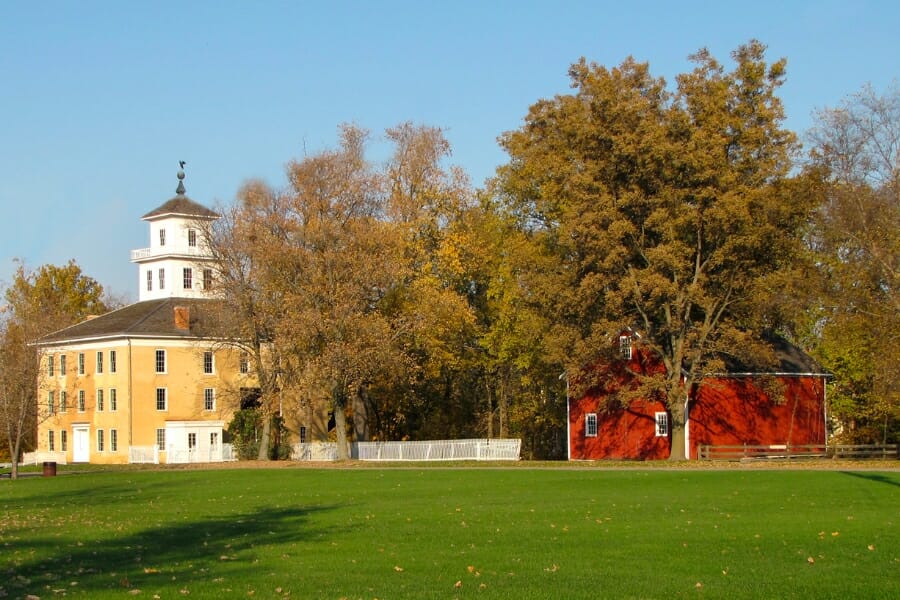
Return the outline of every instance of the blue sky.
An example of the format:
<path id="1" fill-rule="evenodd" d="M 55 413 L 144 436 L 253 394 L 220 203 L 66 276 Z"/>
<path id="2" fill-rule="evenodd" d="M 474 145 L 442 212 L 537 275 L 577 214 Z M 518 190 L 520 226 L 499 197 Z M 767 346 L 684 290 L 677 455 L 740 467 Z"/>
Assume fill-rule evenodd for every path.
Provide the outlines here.
<path id="1" fill-rule="evenodd" d="M 0 240 L 0 285 L 10 282 L 16 256 L 32 269 L 46 263 L 62 264 L 71 258 L 111 291 L 132 300 L 137 297 L 137 268 L 129 262 L 129 250 L 149 245 L 148 229 L 139 217 L 174 195 L 179 160 L 187 161 L 187 195 L 204 204 L 230 203 L 244 180 L 258 177 L 280 187 L 287 161 L 334 145 L 338 124 L 351 121 L 371 130 L 376 139 L 387 128 L 407 120 L 443 128 L 454 149 L 453 160 L 480 186 L 506 158 L 495 141 L 500 133 L 519 127 L 529 106 L 539 99 L 569 92 L 567 68 L 580 57 L 612 67 L 630 55 L 649 64 L 653 73 L 669 80 L 692 67 L 686 56 L 705 46 L 727 65 L 730 51 L 754 37 L 769 46 L 768 59 L 788 58 L 788 80 L 781 92 L 790 128 L 801 133 L 811 125 L 814 110 L 835 105 L 870 82 L 879 92 L 900 75 L 900 3 L 867 1 L 590 1 L 316 2 L 286 1 L 75 1 L 0 2 L 0 205 L 12 228 Z"/>

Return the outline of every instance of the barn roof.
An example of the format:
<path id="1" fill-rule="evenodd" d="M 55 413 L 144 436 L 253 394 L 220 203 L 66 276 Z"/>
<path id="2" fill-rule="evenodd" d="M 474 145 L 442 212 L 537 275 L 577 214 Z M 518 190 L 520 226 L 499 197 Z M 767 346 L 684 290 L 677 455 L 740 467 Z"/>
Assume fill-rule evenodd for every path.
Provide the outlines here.
<path id="1" fill-rule="evenodd" d="M 814 375 L 831 376 L 828 372 L 804 351 L 781 336 L 769 333 L 765 333 L 762 337 L 772 348 L 778 365 L 762 370 L 758 367 L 750 366 L 732 357 L 725 359 L 727 372 L 721 375 L 777 374 L 788 375 Z"/>

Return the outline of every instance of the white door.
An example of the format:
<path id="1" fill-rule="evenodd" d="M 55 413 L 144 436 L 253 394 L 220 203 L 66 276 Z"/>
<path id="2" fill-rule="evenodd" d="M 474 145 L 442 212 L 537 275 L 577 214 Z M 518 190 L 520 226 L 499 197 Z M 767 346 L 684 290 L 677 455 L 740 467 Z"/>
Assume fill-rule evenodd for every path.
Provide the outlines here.
<path id="1" fill-rule="evenodd" d="M 89 462 L 90 449 L 89 442 L 89 426 L 73 426 L 73 462 Z"/>

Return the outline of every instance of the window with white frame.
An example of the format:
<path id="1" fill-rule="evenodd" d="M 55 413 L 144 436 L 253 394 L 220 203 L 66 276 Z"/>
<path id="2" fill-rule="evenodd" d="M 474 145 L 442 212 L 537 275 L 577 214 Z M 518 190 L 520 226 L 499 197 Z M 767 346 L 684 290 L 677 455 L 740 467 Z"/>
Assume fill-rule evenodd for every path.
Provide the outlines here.
<path id="1" fill-rule="evenodd" d="M 67 451 L 67 430 L 60 430 L 60 449 L 63 453 Z"/>
<path id="2" fill-rule="evenodd" d="M 65 354 L 61 354 L 59 358 L 59 375 L 63 377 L 66 373 L 66 356 Z"/>
<path id="3" fill-rule="evenodd" d="M 78 353 L 78 375 L 85 375 L 85 357 L 84 353 Z"/>
<path id="4" fill-rule="evenodd" d="M 165 270 L 164 268 L 160 268 L 159 270 L 158 268 L 158 275 L 159 289 L 164 291 L 165 287 Z"/>
<path id="5" fill-rule="evenodd" d="M 117 429 L 110 429 L 110 452 L 117 452 L 118 450 Z"/>
<path id="6" fill-rule="evenodd" d="M 55 399 L 53 391 L 48 391 L 48 414 L 53 415 L 55 412 Z"/>
<path id="7" fill-rule="evenodd" d="M 55 451 L 55 447 L 54 432 L 53 430 L 49 430 L 48 433 L 48 450 L 51 452 Z"/>
<path id="8" fill-rule="evenodd" d="M 203 269 L 203 290 L 211 290 L 213 286 L 213 269 Z"/>
<path id="9" fill-rule="evenodd" d="M 183 268 L 183 289 L 192 289 L 193 285 L 192 278 L 192 268 Z"/>
<path id="10" fill-rule="evenodd" d="M 153 287 L 153 277 L 152 270 L 148 269 L 146 273 L 146 290 L 148 291 L 152 291 Z"/>
<path id="11" fill-rule="evenodd" d="M 188 229 L 188 247 L 196 247 L 197 243 L 197 239 L 196 230 L 192 229 Z"/>
<path id="12" fill-rule="evenodd" d="M 619 338 L 619 349 L 621 357 L 626 360 L 631 360 L 633 353 L 633 346 L 632 337 L 629 335 L 621 335 Z"/>
<path id="13" fill-rule="evenodd" d="M 103 351 L 98 351 L 96 354 L 96 373 L 103 373 L 104 361 Z"/>
<path id="14" fill-rule="evenodd" d="M 165 451 L 166 445 L 166 431 L 164 428 L 156 429 L 156 444 L 157 448 L 161 451 Z"/>
<path id="15" fill-rule="evenodd" d="M 668 420 L 668 416 L 666 412 L 655 412 L 655 435 L 658 437 L 663 437 L 668 436 L 669 431 Z"/>
<path id="16" fill-rule="evenodd" d="M 167 388 L 156 388 L 156 411 L 167 411 Z"/>
<path id="17" fill-rule="evenodd" d="M 166 231 L 163 227 L 159 231 L 159 236 L 160 246 L 165 246 L 166 242 Z"/>
<path id="18" fill-rule="evenodd" d="M 98 452 L 104 452 L 104 429 L 98 429 L 96 433 L 97 449 Z"/>
<path id="19" fill-rule="evenodd" d="M 78 412 L 85 412 L 85 390 L 78 390 L 78 403 L 77 408 Z"/>
<path id="20" fill-rule="evenodd" d="M 211 432 L 210 435 L 210 445 L 211 449 L 217 449 L 219 441 L 219 433 L 217 432 Z"/>
<path id="21" fill-rule="evenodd" d="M 64 390 L 60 392 L 60 412 L 67 412 L 67 392 Z"/>
<path id="22" fill-rule="evenodd" d="M 55 373 L 55 369 L 54 356 L 49 354 L 47 357 L 47 373 L 49 377 L 53 377 Z"/>
<path id="23" fill-rule="evenodd" d="M 115 350 L 111 350 L 109 353 L 109 361 L 110 373 L 117 373 L 117 354 Z"/>
<path id="24" fill-rule="evenodd" d="M 188 433 L 188 448 L 191 449 L 195 449 L 197 446 L 197 434 L 193 432 L 189 432 L 191 433 Z"/>
<path id="25" fill-rule="evenodd" d="M 166 373 L 166 351 L 162 349 L 157 349 L 155 352 L 155 373 Z"/>
<path id="26" fill-rule="evenodd" d="M 307 432 L 307 427 L 302 425 L 299 429 L 299 439 L 300 443 L 307 443 L 308 439 Z"/>
<path id="27" fill-rule="evenodd" d="M 204 388 L 204 410 L 209 411 L 215 410 L 215 392 L 214 388 Z"/>
<path id="28" fill-rule="evenodd" d="M 597 413 L 589 413 L 585 415 L 585 437 L 596 437 L 598 433 Z"/>
<path id="29" fill-rule="evenodd" d="M 114 413 L 117 409 L 117 388 L 109 388 L 109 410 Z"/>
<path id="30" fill-rule="evenodd" d="M 249 353 L 242 351 L 239 357 L 239 369 L 240 373 L 245 374 L 249 373 Z"/>
<path id="31" fill-rule="evenodd" d="M 104 409 L 104 393 L 103 389 L 96 389 L 96 410 L 101 413 Z"/>
<path id="32" fill-rule="evenodd" d="M 203 354 L 203 374 L 214 374 L 214 355 L 212 351 L 205 351 Z"/>

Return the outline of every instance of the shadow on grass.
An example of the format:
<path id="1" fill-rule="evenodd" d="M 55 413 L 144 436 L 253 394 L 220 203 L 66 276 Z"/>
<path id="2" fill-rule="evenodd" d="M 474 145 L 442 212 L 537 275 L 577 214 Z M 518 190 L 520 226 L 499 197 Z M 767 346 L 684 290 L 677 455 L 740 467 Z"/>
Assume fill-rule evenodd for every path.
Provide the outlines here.
<path id="1" fill-rule="evenodd" d="M 191 590 L 210 595 L 240 590 L 242 585 L 250 585 L 258 575 L 260 557 L 265 564 L 277 551 L 279 558 L 290 559 L 282 554 L 295 542 L 324 541 L 332 530 L 317 529 L 309 524 L 310 514 L 333 509 L 337 506 L 279 508 L 261 507 L 249 512 L 154 526 L 148 522 L 146 528 L 138 532 L 92 542 L 73 540 L 69 533 L 63 542 L 56 536 L 32 537 L 4 543 L 1 575 L 8 581 L 0 585 L 0 591 L 13 596 L 71 593 L 87 594 L 105 591 L 158 593 Z M 133 518 L 139 522 L 143 515 L 135 514 Z"/>
<path id="2" fill-rule="evenodd" d="M 841 471 L 842 474 L 869 480 L 874 482 L 883 483 L 890 485 L 900 487 L 900 483 L 897 479 L 891 478 L 881 473 L 856 471 Z"/>

